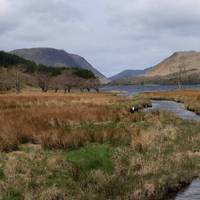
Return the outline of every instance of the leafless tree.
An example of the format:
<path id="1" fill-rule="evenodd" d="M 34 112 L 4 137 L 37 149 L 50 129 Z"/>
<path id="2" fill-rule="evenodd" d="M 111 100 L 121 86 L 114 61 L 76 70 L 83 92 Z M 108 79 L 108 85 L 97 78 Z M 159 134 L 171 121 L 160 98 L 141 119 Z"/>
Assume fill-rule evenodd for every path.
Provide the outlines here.
<path id="1" fill-rule="evenodd" d="M 95 78 L 93 81 L 93 87 L 96 91 L 98 94 L 100 90 L 99 91 L 100 82 L 99 78 Z"/>
<path id="2" fill-rule="evenodd" d="M 80 87 L 81 91 L 84 91 L 85 88 L 88 92 L 92 91 L 90 90 L 93 89 L 97 92 L 99 92 L 99 87 L 100 83 L 99 78 L 95 77 L 95 78 L 86 79 L 82 79 L 80 82 Z"/>
<path id="3" fill-rule="evenodd" d="M 77 87 L 77 85 L 79 82 L 78 78 L 67 72 L 64 74 L 63 81 L 63 86 L 65 94 L 66 92 L 70 93 L 73 87 Z"/>
<path id="4" fill-rule="evenodd" d="M 11 87 L 11 80 L 9 76 L 9 74 L 6 68 L 0 68 L 0 91 L 5 91 L 10 89 Z"/>
<path id="5" fill-rule="evenodd" d="M 181 89 L 182 87 L 183 76 L 185 75 L 186 71 L 186 66 L 182 63 L 181 63 L 179 64 L 178 65 L 177 80 L 178 88 Z"/>
<path id="6" fill-rule="evenodd" d="M 42 92 L 47 92 L 49 89 L 50 79 L 50 75 L 46 73 L 37 73 L 38 84 L 39 86 L 42 90 Z"/>
<path id="7" fill-rule="evenodd" d="M 18 92 L 20 92 L 22 88 L 22 80 L 23 82 L 22 78 L 21 73 L 19 69 L 11 68 L 13 69 L 4 68 L 0 68 L 0 90 L 3 91 L 7 91 L 12 89 L 12 88 L 16 90 Z"/>
<path id="8" fill-rule="evenodd" d="M 50 88 L 54 90 L 56 94 L 62 87 L 62 84 L 60 80 L 56 77 L 52 77 L 54 78 L 51 78 L 50 83 Z"/>
<path id="9" fill-rule="evenodd" d="M 20 75 L 20 72 L 17 70 L 16 69 L 15 76 L 15 88 L 17 92 L 21 92 L 22 86 L 22 79 Z"/>
<path id="10" fill-rule="evenodd" d="M 52 78 L 51 81 L 50 86 L 51 84 L 51 89 L 52 87 L 55 91 L 56 93 L 59 89 L 63 89 L 65 93 L 70 93 L 72 88 L 77 86 L 79 84 L 79 80 L 78 77 L 74 76 L 69 70 L 67 70 L 65 71 L 61 74 L 57 76 Z"/>

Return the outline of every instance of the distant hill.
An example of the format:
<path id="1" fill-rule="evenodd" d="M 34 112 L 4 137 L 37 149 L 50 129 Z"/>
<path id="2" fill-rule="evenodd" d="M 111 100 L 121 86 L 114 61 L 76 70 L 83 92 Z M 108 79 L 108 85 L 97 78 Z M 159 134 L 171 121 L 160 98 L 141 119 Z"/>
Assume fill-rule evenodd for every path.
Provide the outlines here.
<path id="1" fill-rule="evenodd" d="M 90 70 L 98 77 L 102 83 L 107 83 L 108 79 L 102 74 L 97 70 L 88 62 L 82 57 L 78 55 L 68 53 L 66 52 L 67 51 L 50 48 L 33 48 L 29 49 L 17 49 L 10 52 L 14 54 L 30 60 L 35 62 L 38 64 L 42 64 L 53 67 L 61 67 L 74 68 L 78 68 Z"/>
<path id="2" fill-rule="evenodd" d="M 121 79 L 133 77 L 137 76 L 142 75 L 145 73 L 145 70 L 125 70 L 109 78 L 109 80 L 114 81 L 120 80 Z"/>
<path id="3" fill-rule="evenodd" d="M 199 73 L 200 71 L 200 52 L 192 51 L 185 51 L 181 52 L 177 52 L 172 55 L 160 63 L 149 70 L 147 72 L 145 76 L 149 77 L 160 76 L 166 76 L 174 74 L 178 72 L 179 71 L 179 67 L 182 66 L 184 67 L 186 72 L 189 73 Z"/>
<path id="4" fill-rule="evenodd" d="M 138 70 L 125 70 L 124 72 L 120 73 L 113 77 L 111 77 L 112 81 L 112 84 L 177 84 L 179 75 L 181 72 L 181 82 L 185 84 L 195 84 L 200 83 L 200 52 L 194 51 L 182 51 L 180 52 L 176 52 L 158 64 L 152 67 L 146 69 L 142 71 Z"/>

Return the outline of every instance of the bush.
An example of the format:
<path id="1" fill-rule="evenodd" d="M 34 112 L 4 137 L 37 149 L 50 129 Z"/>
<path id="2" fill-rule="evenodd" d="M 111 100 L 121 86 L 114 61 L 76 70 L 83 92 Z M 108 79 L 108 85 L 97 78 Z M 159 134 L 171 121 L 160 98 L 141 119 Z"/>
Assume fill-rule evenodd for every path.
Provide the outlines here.
<path id="1" fill-rule="evenodd" d="M 86 79 L 95 78 L 95 76 L 93 72 L 89 70 L 77 68 L 78 69 L 74 69 L 74 74 L 82 78 Z"/>

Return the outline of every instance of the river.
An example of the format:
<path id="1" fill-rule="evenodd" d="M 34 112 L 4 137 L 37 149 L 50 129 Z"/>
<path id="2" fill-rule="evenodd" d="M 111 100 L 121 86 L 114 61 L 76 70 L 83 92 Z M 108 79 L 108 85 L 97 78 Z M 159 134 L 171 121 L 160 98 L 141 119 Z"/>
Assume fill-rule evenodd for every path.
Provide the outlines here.
<path id="1" fill-rule="evenodd" d="M 151 108 L 147 108 L 146 111 L 150 111 L 159 109 L 166 110 L 172 112 L 173 112 L 178 116 L 184 119 L 191 120 L 199 121 L 200 123 L 200 115 L 198 115 L 193 112 L 186 110 L 183 104 L 182 103 L 178 103 L 171 101 L 152 101 L 152 106 Z M 141 92 L 162 91 L 168 91 L 177 89 L 177 85 L 163 86 L 153 85 L 151 86 L 108 86 L 101 89 L 103 91 L 120 91 L 122 96 L 123 95 L 133 95 L 137 94 Z M 198 180 L 194 180 L 191 184 L 186 190 L 179 193 L 177 195 L 174 200 L 200 200 L 200 179 L 196 179 Z M 185 89 L 200 89 L 200 85 L 187 85 L 189 86 L 184 86 Z"/>

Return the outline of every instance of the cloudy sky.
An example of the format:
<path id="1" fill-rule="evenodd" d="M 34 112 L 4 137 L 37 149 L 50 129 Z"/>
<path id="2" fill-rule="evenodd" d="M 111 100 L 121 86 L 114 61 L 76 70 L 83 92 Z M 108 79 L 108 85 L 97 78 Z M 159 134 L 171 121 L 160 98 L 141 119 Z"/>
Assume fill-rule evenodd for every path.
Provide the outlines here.
<path id="1" fill-rule="evenodd" d="M 10 50 L 18 48 L 41 47 L 51 47 L 65 50 L 71 53 L 76 53 L 83 56 L 99 70 L 103 73 L 108 76 L 112 75 L 125 69 L 141 69 L 152 66 L 175 51 L 186 50 L 200 50 L 200 0 L 0 0 L 0 49 L 5 50 Z"/>

